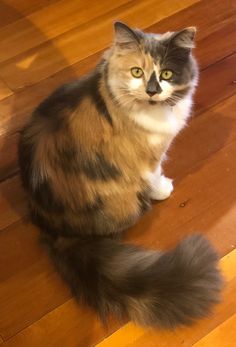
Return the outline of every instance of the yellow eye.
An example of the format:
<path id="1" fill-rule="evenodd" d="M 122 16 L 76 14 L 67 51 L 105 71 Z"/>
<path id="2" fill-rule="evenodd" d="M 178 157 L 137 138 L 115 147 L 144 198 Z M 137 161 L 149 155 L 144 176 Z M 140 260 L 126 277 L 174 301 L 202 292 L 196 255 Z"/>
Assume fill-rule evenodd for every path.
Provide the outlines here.
<path id="1" fill-rule="evenodd" d="M 131 73 L 133 77 L 137 78 L 141 78 L 143 75 L 143 70 L 141 68 L 137 67 L 133 67 L 132 69 L 131 67 Z"/>
<path id="2" fill-rule="evenodd" d="M 172 75 L 173 77 L 173 72 L 170 70 L 163 70 L 161 73 L 161 78 L 165 80 L 167 80 L 171 79 Z"/>

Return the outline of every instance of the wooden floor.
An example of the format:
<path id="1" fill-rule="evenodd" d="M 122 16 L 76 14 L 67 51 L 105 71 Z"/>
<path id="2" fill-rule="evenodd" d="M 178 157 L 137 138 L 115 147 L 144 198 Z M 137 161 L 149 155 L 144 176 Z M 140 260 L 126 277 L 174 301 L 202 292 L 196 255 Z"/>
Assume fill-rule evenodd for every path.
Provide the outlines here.
<path id="1" fill-rule="evenodd" d="M 92 0 L 88 2 L 80 0 L 0 0 L 0 230 L 0 346 L 5 347 L 106 347 L 157 347 L 191 347 L 232 347 L 236 345 L 236 253 L 235 249 L 236 239 L 236 2 L 228 0 L 199 1 L 195 0 L 145 0 L 141 1 L 115 0 Z M 201 69 L 200 85 L 195 100 L 194 115 L 189 125 L 176 140 L 169 153 L 169 160 L 166 164 L 166 173 L 175 179 L 175 191 L 169 200 L 154 205 L 153 210 L 144 217 L 137 226 L 128 232 L 126 238 L 136 244 L 166 249 L 176 244 L 182 237 L 195 231 L 201 231 L 213 242 L 221 257 L 221 266 L 227 282 L 222 301 L 211 317 L 191 327 L 178 329 L 173 332 L 145 330 L 128 323 L 122 327 L 112 318 L 107 328 L 103 327 L 92 311 L 75 303 L 68 289 L 55 272 L 44 251 L 38 243 L 38 231 L 29 223 L 25 198 L 19 181 L 16 151 L 19 131 L 36 105 L 57 86 L 86 72 L 94 66 L 102 50 L 108 46 L 112 37 L 112 23 L 116 18 L 134 26 L 158 33 L 194 25 L 198 27 L 196 55 Z"/>

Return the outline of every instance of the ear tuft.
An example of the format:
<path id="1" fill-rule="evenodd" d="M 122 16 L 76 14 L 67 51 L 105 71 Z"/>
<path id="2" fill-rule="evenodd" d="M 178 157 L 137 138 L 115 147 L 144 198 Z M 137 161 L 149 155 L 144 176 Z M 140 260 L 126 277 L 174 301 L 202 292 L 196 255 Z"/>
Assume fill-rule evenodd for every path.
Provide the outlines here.
<path id="1" fill-rule="evenodd" d="M 194 40 L 196 32 L 196 27 L 188 27 L 174 34 L 171 40 L 173 41 L 175 45 L 180 47 L 190 49 L 194 48 Z"/>

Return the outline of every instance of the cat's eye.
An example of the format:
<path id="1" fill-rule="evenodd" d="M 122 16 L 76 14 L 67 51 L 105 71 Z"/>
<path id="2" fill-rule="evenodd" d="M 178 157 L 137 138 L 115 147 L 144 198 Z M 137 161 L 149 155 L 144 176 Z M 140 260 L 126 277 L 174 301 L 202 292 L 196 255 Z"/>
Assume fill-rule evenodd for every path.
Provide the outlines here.
<path id="1" fill-rule="evenodd" d="M 163 70 L 161 73 L 161 78 L 164 80 L 170 80 L 172 78 L 173 74 L 174 73 L 170 70 Z"/>
<path id="2" fill-rule="evenodd" d="M 143 70 L 141 68 L 137 67 L 133 67 L 132 69 L 131 67 L 131 73 L 133 77 L 137 78 L 141 78 L 143 75 Z"/>

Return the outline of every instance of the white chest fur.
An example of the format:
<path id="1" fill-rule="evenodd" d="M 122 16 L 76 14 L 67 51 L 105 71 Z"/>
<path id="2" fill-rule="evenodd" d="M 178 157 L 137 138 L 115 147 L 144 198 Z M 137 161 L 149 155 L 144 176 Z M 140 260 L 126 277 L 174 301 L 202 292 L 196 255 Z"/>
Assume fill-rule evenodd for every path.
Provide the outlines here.
<path id="1" fill-rule="evenodd" d="M 171 141 L 185 125 L 186 121 L 190 114 L 191 106 L 192 104 L 191 95 L 189 95 L 177 103 L 174 107 L 157 105 L 148 105 L 144 108 L 136 109 L 131 115 L 135 122 L 150 132 L 148 138 L 150 145 L 161 145 L 165 142 L 171 142 Z"/>

